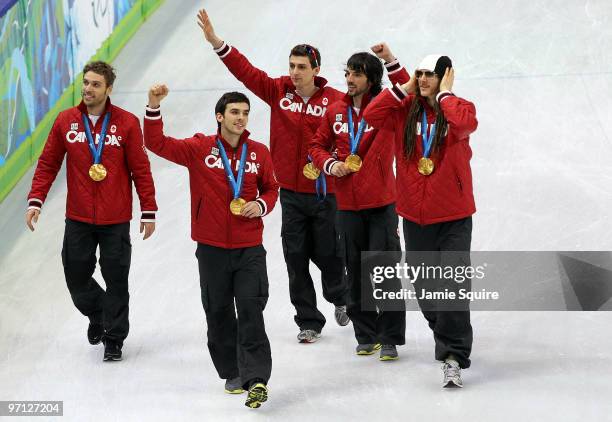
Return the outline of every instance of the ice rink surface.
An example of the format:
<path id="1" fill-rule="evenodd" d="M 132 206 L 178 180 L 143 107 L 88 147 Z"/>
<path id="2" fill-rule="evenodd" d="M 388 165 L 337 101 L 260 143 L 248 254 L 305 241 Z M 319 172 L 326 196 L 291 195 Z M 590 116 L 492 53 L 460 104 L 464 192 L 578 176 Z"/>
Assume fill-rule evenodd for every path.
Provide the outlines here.
<path id="1" fill-rule="evenodd" d="M 267 249 L 270 297 L 265 314 L 274 359 L 269 402 L 256 412 L 243 406 L 244 396 L 225 395 L 205 346 L 205 323 L 200 297 L 194 241 L 189 236 L 189 188 L 186 170 L 150 154 L 160 210 L 155 235 L 144 243 L 138 236 L 136 220 L 132 225 L 131 328 L 121 363 L 102 364 L 102 346 L 89 346 L 85 337 L 87 320 L 74 309 L 65 285 L 60 256 L 66 191 L 63 169 L 50 192 L 35 233 L 27 231 L 22 219 L 33 171 L 29 172 L 0 207 L 0 400 L 64 400 L 64 420 L 83 421 L 254 420 L 587 421 L 612 420 L 612 312 L 473 312 L 474 341 L 472 368 L 463 372 L 464 390 L 442 391 L 440 365 L 433 358 L 433 337 L 420 313 L 410 312 L 407 319 L 407 344 L 399 348 L 401 360 L 391 363 L 355 356 L 352 327 L 338 327 L 333 320 L 333 306 L 322 301 L 318 271 L 313 272 L 322 309 L 329 321 L 318 344 L 298 345 L 280 239 L 280 205 L 265 220 L 264 245 Z M 287 73 L 287 54 L 293 45 L 306 42 L 321 48 L 323 74 L 335 88 L 344 89 L 343 66 L 349 55 L 384 40 L 407 68 L 412 70 L 426 53 L 449 54 L 456 70 L 455 93 L 476 103 L 479 127 L 471 139 L 477 212 L 474 217 L 473 249 L 498 251 L 585 250 L 612 250 L 612 6 L 609 1 L 407 1 L 166 1 L 126 46 L 114 63 L 118 74 L 112 101 L 142 117 L 150 84 L 166 82 L 172 91 L 162 105 L 166 133 L 179 138 L 216 131 L 213 106 L 224 91 L 245 89 L 232 77 L 205 41 L 195 20 L 198 7 L 206 6 L 219 36 L 238 48 L 256 65 L 275 77 Z M 249 125 L 253 138 L 268 143 L 269 107 L 249 93 L 253 105 Z"/>

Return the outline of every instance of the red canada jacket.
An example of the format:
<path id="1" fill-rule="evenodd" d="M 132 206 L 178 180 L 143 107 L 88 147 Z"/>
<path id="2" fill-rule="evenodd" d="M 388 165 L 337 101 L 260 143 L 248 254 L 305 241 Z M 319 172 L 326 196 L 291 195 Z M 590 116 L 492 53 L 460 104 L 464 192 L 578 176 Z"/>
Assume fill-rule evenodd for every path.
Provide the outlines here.
<path id="1" fill-rule="evenodd" d="M 362 166 L 359 171 L 336 179 L 336 192 L 337 206 L 339 210 L 359 210 L 379 207 L 394 203 L 396 199 L 395 179 L 393 171 L 394 150 L 387 145 L 394 139 L 394 132 L 386 127 L 378 129 L 370 125 L 366 118 L 366 123 L 357 152 L 362 160 Z M 359 123 L 369 106 L 370 98 L 366 93 L 362 99 L 359 116 L 352 107 L 353 99 L 347 94 L 343 99 L 330 106 L 322 123 L 311 142 L 309 151 L 316 166 L 322 169 L 326 174 L 330 174 L 331 167 L 338 161 L 344 161 L 350 153 L 350 142 L 348 120 L 348 111 L 352 112 L 353 130 L 356 137 Z M 395 80 L 400 79 L 403 83 L 408 81 L 409 77 L 408 73 L 403 69 Z"/>
<path id="2" fill-rule="evenodd" d="M 315 85 L 319 88 L 306 104 L 297 93 L 289 75 L 273 79 L 263 71 L 255 67 L 234 47 L 225 43 L 215 51 L 233 75 L 251 91 L 271 107 L 270 134 L 270 149 L 279 185 L 283 188 L 302 193 L 315 193 L 315 181 L 307 179 L 302 173 L 304 165 L 308 162 L 308 150 L 310 142 L 321 123 L 326 111 L 331 104 L 343 98 L 344 93 L 328 86 L 326 79 L 319 77 L 315 78 Z M 405 71 L 397 60 L 385 65 L 393 83 L 398 82 L 403 83 Z M 327 176 L 327 193 L 335 193 L 334 177 Z"/>
<path id="3" fill-rule="evenodd" d="M 107 177 L 101 181 L 93 181 L 89 175 L 89 169 L 93 162 L 82 118 L 83 113 L 87 114 L 87 108 L 83 103 L 59 113 L 50 132 L 36 168 L 28 198 L 29 208 L 40 209 L 59 170 L 66 154 L 67 186 L 66 218 L 91 224 L 102 225 L 123 223 L 132 220 L 132 179 L 139 196 L 143 222 L 154 222 L 157 209 L 154 184 L 150 169 L 150 164 L 143 143 L 142 134 L 138 118 L 134 115 L 112 104 L 108 98 L 104 112 L 111 112 L 104 146 L 102 151 L 101 162 L 107 169 Z M 104 113 L 98 120 L 95 126 L 89 122 L 94 142 L 98 142 L 104 118 Z"/>
<path id="4" fill-rule="evenodd" d="M 434 163 L 434 171 L 428 177 L 419 173 L 417 167 L 418 160 L 423 154 L 423 150 L 420 123 L 417 123 L 416 152 L 410 159 L 406 159 L 403 150 L 404 130 L 410 107 L 413 101 L 422 101 L 425 108 L 429 126 L 435 122 L 435 112 L 425 99 L 406 94 L 398 85 L 379 95 L 368 107 L 364 117 L 374 127 L 391 127 L 395 133 L 395 145 L 397 168 L 397 185 L 398 197 L 396 208 L 399 215 L 418 224 L 425 225 L 455 220 L 470 216 L 476 211 L 473 193 L 470 161 L 472 153 L 469 143 L 469 135 L 476 130 L 478 124 L 474 104 L 447 91 L 438 94 L 437 100 L 448 123 L 448 129 L 438 152 L 430 156 Z"/>
<path id="5" fill-rule="evenodd" d="M 231 249 L 262 245 L 263 222 L 261 217 L 249 218 L 233 215 L 230 211 L 230 203 L 233 198 L 233 190 L 224 169 L 222 158 L 216 140 L 220 139 L 224 147 L 235 177 L 236 177 L 243 144 L 247 143 L 247 155 L 242 187 L 240 196 L 248 202 L 256 200 L 262 209 L 262 216 L 272 211 L 278 197 L 278 188 L 269 151 L 264 144 L 248 139 L 248 131 L 244 132 L 235 151 L 219 134 L 207 136 L 199 133 L 190 138 L 182 139 L 175 139 L 164 135 L 160 110 L 147 108 L 144 124 L 144 136 L 146 147 L 159 156 L 188 168 L 190 181 L 191 203 L 191 234 L 194 241 L 222 248 Z"/>

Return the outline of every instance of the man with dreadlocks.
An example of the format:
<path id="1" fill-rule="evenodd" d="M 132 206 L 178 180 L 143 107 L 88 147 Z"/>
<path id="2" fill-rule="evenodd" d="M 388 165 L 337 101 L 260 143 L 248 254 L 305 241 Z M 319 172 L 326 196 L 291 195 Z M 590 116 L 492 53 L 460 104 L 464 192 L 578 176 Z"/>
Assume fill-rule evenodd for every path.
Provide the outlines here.
<path id="1" fill-rule="evenodd" d="M 454 70 L 448 56 L 429 55 L 423 60 L 409 82 L 386 90 L 373 101 L 365 112 L 364 118 L 374 127 L 391 127 L 395 132 L 397 171 L 397 212 L 402 218 L 407 262 L 418 255 L 420 264 L 424 258 L 427 264 L 443 268 L 469 265 L 469 252 L 471 247 L 472 215 L 475 211 L 470 164 L 472 153 L 469 143 L 469 135 L 477 129 L 476 111 L 474 104 L 453 94 Z M 419 279 L 414 283 L 421 309 L 435 336 L 435 359 L 443 361 L 444 387 L 462 387 L 460 368 L 469 368 L 473 335 L 470 322 L 469 303 L 463 300 L 436 304 L 420 299 L 427 280 Z M 471 284 L 469 279 L 461 285 L 454 281 L 435 280 L 434 288 L 458 291 L 459 287 L 469 289 Z M 414 254 L 417 250 L 428 253 Z"/>
<path id="2" fill-rule="evenodd" d="M 396 360 L 398 356 L 396 345 L 405 344 L 405 313 L 402 309 L 398 312 L 371 303 L 373 298 L 372 286 L 368 281 L 361 284 L 361 251 L 399 251 L 398 218 L 395 211 L 396 191 L 393 170 L 393 151 L 382 138 L 392 141 L 394 134 L 389 130 L 370 127 L 362 117 L 369 103 L 382 89 L 383 66 L 380 60 L 372 54 L 362 52 L 351 55 L 347 63 L 345 74 L 348 91 L 343 99 L 330 106 L 310 145 L 309 151 L 315 165 L 327 174 L 336 177 L 336 195 L 338 206 L 338 226 L 340 237 L 339 243 L 343 248 L 349 288 L 348 314 L 352 322 L 358 344 L 356 350 L 357 355 L 371 355 L 380 349 L 380 361 Z M 403 69 L 395 78 L 400 78 L 400 83 L 409 80 L 409 74 Z"/>

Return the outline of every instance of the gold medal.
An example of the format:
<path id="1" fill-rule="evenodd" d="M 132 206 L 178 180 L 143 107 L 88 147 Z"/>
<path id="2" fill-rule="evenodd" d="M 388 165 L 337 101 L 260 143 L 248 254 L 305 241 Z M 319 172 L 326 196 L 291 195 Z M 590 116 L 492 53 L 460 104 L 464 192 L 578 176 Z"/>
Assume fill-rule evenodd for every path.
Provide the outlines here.
<path id="1" fill-rule="evenodd" d="M 360 169 L 362 165 L 362 161 L 360 157 L 356 154 L 351 154 L 345 158 L 345 163 L 349 169 L 353 172 L 358 172 Z"/>
<path id="2" fill-rule="evenodd" d="M 240 198 L 234 199 L 230 202 L 230 210 L 232 214 L 237 215 L 237 216 L 241 214 L 242 209 L 246 203 L 245 199 L 238 197 Z"/>
<path id="3" fill-rule="evenodd" d="M 418 171 L 423 175 L 427 176 L 431 174 L 434 170 L 434 161 L 429 158 L 423 157 L 419 159 L 418 164 Z"/>
<path id="4" fill-rule="evenodd" d="M 93 181 L 101 181 L 105 179 L 107 175 L 107 171 L 103 164 L 94 164 L 90 167 L 89 171 L 89 175 Z"/>
<path id="5" fill-rule="evenodd" d="M 311 180 L 315 180 L 319 177 L 320 173 L 321 173 L 319 169 L 317 169 L 311 161 L 304 166 L 303 170 L 303 174 L 306 178 Z"/>

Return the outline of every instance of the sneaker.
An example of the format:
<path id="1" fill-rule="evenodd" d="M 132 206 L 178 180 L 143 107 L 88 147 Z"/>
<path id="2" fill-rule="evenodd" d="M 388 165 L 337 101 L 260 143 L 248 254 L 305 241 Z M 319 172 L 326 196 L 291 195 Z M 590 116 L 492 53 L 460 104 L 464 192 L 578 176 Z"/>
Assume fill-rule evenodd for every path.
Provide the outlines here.
<path id="1" fill-rule="evenodd" d="M 462 388 L 463 386 L 461 375 L 461 370 L 458 363 L 454 360 L 447 359 L 442 365 L 442 369 L 444 374 L 443 385 L 442 383 L 443 388 Z"/>
<path id="2" fill-rule="evenodd" d="M 382 361 L 386 361 L 397 360 L 398 358 L 398 353 L 395 345 L 382 345 L 380 352 L 380 355 L 379 360 Z"/>
<path id="3" fill-rule="evenodd" d="M 359 355 L 371 355 L 375 353 L 376 351 L 381 349 L 381 345 L 378 343 L 374 344 L 358 344 L 356 348 L 356 354 Z"/>
<path id="4" fill-rule="evenodd" d="M 350 320 L 347 314 L 347 309 L 346 305 L 336 305 L 335 308 L 334 316 L 336 321 L 339 326 L 345 326 L 349 324 Z"/>
<path id="5" fill-rule="evenodd" d="M 91 345 L 95 345 L 100 343 L 102 339 L 104 332 L 103 326 L 101 324 L 93 323 L 90 322 L 87 332 L 87 336 L 88 340 Z"/>
<path id="6" fill-rule="evenodd" d="M 306 330 L 301 330 L 299 334 L 297 336 L 298 341 L 301 343 L 313 343 L 319 340 L 321 336 L 321 334 L 315 330 L 305 329 Z"/>
<path id="7" fill-rule="evenodd" d="M 225 392 L 229 394 L 240 394 L 244 392 L 244 390 L 242 387 L 242 381 L 240 377 L 234 377 L 236 378 L 227 379 L 225 383 Z"/>
<path id="8" fill-rule="evenodd" d="M 103 361 L 122 361 L 122 351 L 121 348 L 123 347 L 114 341 L 110 340 L 106 340 L 105 343 L 104 357 Z"/>
<path id="9" fill-rule="evenodd" d="M 249 389 L 246 401 L 245 402 L 245 406 L 252 408 L 260 408 L 261 404 L 267 401 L 268 397 L 268 389 L 266 385 L 262 383 L 254 383 Z"/>

